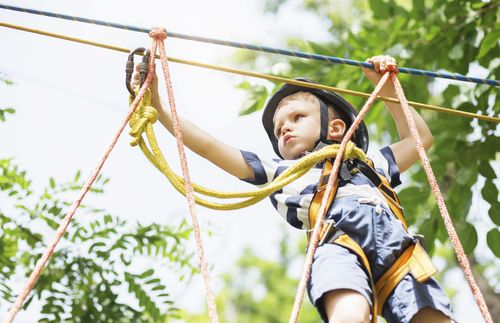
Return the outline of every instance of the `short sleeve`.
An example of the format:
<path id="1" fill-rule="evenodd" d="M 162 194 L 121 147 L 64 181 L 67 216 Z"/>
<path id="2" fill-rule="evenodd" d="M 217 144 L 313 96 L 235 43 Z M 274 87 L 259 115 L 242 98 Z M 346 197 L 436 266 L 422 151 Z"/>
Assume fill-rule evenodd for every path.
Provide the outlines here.
<path id="1" fill-rule="evenodd" d="M 400 177 L 400 172 L 395 160 L 394 155 L 390 146 L 386 146 L 373 155 L 368 156 L 372 159 L 375 168 L 378 173 L 386 177 L 389 181 L 392 187 L 396 187 L 401 184 Z"/>
<path id="2" fill-rule="evenodd" d="M 254 177 L 253 179 L 241 179 L 244 181 L 256 185 L 262 185 L 272 181 L 278 165 L 277 161 L 273 160 L 261 159 L 257 154 L 248 151 L 240 150 L 243 157 L 248 164 L 253 169 Z"/>

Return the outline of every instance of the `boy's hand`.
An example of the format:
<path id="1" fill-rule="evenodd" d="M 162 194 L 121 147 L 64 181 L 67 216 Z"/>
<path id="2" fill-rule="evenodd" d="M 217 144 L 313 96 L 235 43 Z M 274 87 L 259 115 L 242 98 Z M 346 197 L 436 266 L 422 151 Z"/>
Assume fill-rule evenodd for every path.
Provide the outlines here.
<path id="1" fill-rule="evenodd" d="M 158 91 L 158 81 L 157 77 L 156 72 L 154 74 L 149 88 L 151 92 L 151 105 L 157 109 L 160 108 L 160 99 Z M 136 64 L 134 72 L 132 77 L 131 84 L 132 88 L 135 89 L 140 87 L 140 81 L 139 64 Z"/>
<path id="2" fill-rule="evenodd" d="M 378 55 L 367 59 L 366 62 L 374 64 L 374 69 L 366 68 L 363 67 L 363 71 L 367 78 L 375 85 L 379 82 L 383 74 L 387 72 L 391 72 L 398 73 L 398 68 L 396 60 L 392 57 L 388 55 Z M 383 88 L 380 94 L 383 96 L 395 96 L 395 92 L 394 87 L 391 82 L 388 82 Z"/>

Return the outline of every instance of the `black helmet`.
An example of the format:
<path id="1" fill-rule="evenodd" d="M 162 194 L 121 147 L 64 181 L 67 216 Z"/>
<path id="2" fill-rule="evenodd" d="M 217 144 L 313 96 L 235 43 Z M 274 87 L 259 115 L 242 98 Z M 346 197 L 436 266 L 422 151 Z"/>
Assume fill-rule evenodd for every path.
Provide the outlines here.
<path id="1" fill-rule="evenodd" d="M 321 143 L 330 144 L 335 142 L 327 139 L 328 127 L 328 104 L 332 105 L 341 118 L 346 124 L 347 129 L 351 126 L 357 115 L 357 111 L 345 100 L 339 94 L 324 90 L 289 84 L 287 83 L 277 90 L 268 100 L 264 108 L 262 118 L 262 122 L 275 151 L 278 156 L 282 157 L 278 148 L 278 141 L 274 134 L 274 123 L 273 118 L 278 106 L 282 99 L 295 93 L 303 91 L 314 94 L 318 99 L 320 103 L 321 124 L 320 137 L 317 144 Z M 354 133 L 353 142 L 366 153 L 368 146 L 368 132 L 365 124 L 362 121 Z M 293 80 L 310 83 L 319 84 L 307 78 L 300 77 Z"/>

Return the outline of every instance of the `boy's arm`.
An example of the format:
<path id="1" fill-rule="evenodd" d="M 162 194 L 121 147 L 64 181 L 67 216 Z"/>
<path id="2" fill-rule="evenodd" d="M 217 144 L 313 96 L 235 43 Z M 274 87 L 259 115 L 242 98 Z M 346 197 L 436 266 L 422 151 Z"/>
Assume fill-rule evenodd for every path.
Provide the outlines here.
<path id="1" fill-rule="evenodd" d="M 390 146 L 394 155 L 396 163 L 401 173 L 413 165 L 419 158 L 418 152 L 416 148 L 416 143 L 411 134 L 401 105 L 397 103 L 384 102 L 386 107 L 391 114 L 396 124 L 398 133 L 401 141 L 395 143 Z M 365 75 L 376 85 L 385 71 L 397 68 L 396 62 L 393 57 L 380 55 L 371 58 L 366 61 L 374 64 L 374 70 L 363 68 Z M 431 132 L 423 118 L 416 112 L 414 108 L 410 106 L 412 115 L 415 121 L 417 129 L 426 151 L 433 145 L 433 137 Z M 381 91 L 379 95 L 396 98 L 396 92 L 393 83 L 388 81 Z"/>
<path id="2" fill-rule="evenodd" d="M 182 133 L 185 146 L 195 153 L 208 160 L 225 171 L 241 179 L 252 179 L 254 176 L 253 170 L 243 157 L 240 150 L 221 141 L 205 132 L 193 123 L 186 119 L 179 117 L 179 123 Z M 170 109 L 166 108 L 159 96 L 158 91 L 158 82 L 155 74 L 150 88 L 151 92 L 152 105 L 159 111 L 159 120 L 172 135 L 174 134 L 173 130 L 173 126 Z"/>

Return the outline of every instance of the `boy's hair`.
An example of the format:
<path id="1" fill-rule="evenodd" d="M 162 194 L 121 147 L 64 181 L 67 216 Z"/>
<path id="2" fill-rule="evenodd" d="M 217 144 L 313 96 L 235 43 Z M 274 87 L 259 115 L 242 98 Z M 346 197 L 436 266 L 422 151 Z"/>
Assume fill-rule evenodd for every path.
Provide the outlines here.
<path id="1" fill-rule="evenodd" d="M 276 111 L 280 108 L 285 104 L 291 101 L 300 100 L 307 101 L 305 102 L 310 102 L 319 106 L 319 101 L 318 97 L 314 94 L 306 91 L 300 91 L 285 97 L 280 101 L 277 107 Z M 332 104 L 325 102 L 327 106 L 328 114 L 328 118 L 330 121 L 336 118 L 340 117 L 338 113 Z M 273 120 L 274 122 L 274 117 Z"/>

